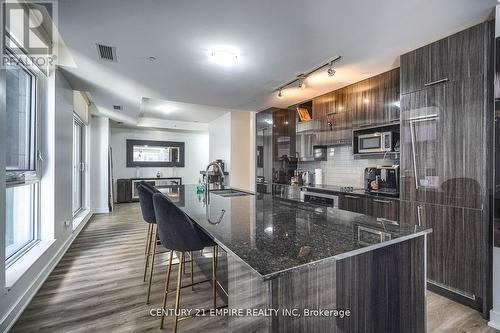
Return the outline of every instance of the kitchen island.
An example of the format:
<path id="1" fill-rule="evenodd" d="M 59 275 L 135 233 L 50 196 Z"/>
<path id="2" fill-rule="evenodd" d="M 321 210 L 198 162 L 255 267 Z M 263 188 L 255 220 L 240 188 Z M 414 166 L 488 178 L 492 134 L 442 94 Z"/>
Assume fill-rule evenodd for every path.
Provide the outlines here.
<path id="1" fill-rule="evenodd" d="M 432 231 L 423 227 L 401 224 L 394 224 L 368 216 L 347 211 L 277 198 L 267 194 L 247 195 L 227 197 L 211 192 L 209 206 L 205 205 L 203 194 L 196 194 L 196 185 L 184 185 L 185 205 L 181 209 L 216 241 L 227 256 L 223 261 L 227 267 L 218 270 L 218 278 L 226 281 L 228 309 L 237 310 L 229 318 L 228 325 L 231 331 L 250 332 L 425 332 L 425 262 L 426 235 Z"/>

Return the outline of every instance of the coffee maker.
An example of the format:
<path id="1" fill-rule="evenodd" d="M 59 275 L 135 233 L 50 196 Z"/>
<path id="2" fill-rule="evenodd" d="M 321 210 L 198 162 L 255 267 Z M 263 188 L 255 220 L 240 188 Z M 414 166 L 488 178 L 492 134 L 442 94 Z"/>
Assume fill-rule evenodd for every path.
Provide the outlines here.
<path id="1" fill-rule="evenodd" d="M 399 197 L 399 165 L 394 165 L 390 166 L 383 166 L 371 167 L 365 168 L 364 177 L 364 184 L 366 193 L 392 197 Z"/>

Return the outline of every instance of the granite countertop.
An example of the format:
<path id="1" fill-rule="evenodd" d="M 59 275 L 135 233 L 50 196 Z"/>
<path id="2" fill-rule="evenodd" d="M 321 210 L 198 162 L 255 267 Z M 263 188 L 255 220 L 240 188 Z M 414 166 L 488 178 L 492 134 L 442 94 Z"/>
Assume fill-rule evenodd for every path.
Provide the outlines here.
<path id="1" fill-rule="evenodd" d="M 202 228 L 209 233 L 224 250 L 237 256 L 265 279 L 271 278 L 277 274 L 322 260 L 338 260 L 426 234 L 432 231 L 428 228 L 404 224 L 396 225 L 379 221 L 374 217 L 333 208 L 328 208 L 297 201 L 285 200 L 266 194 L 230 197 L 223 197 L 214 193 L 210 193 L 210 204 L 208 210 L 204 202 L 204 194 L 196 194 L 196 185 L 181 185 L 185 198 L 185 205 L 181 209 Z M 225 213 L 217 224 L 223 209 Z"/>

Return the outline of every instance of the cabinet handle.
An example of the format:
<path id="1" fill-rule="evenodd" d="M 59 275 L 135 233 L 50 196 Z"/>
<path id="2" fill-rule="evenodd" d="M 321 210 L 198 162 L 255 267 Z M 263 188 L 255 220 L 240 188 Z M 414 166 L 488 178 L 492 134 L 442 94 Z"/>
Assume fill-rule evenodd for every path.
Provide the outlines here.
<path id="1" fill-rule="evenodd" d="M 359 199 L 359 197 L 349 195 L 345 195 L 345 198 L 355 199 Z"/>
<path id="2" fill-rule="evenodd" d="M 421 226 L 421 208 L 422 208 L 419 204 L 417 207 L 417 214 L 418 226 Z"/>
<path id="3" fill-rule="evenodd" d="M 363 124 L 359 124 L 358 127 L 367 127 L 373 124 L 371 123 L 365 123 Z"/>
<path id="4" fill-rule="evenodd" d="M 425 83 L 424 86 L 427 87 L 442 83 L 449 81 L 449 79 L 448 78 L 445 78 L 431 82 Z"/>
<path id="5" fill-rule="evenodd" d="M 392 220 L 385 218 L 377 218 L 377 221 L 383 223 L 381 224 L 386 223 L 387 223 L 395 225 L 399 225 L 398 221 Z"/>
<path id="6" fill-rule="evenodd" d="M 373 199 L 373 202 L 375 202 L 387 204 L 391 204 L 392 202 L 393 201 L 383 200 L 377 199 Z"/>

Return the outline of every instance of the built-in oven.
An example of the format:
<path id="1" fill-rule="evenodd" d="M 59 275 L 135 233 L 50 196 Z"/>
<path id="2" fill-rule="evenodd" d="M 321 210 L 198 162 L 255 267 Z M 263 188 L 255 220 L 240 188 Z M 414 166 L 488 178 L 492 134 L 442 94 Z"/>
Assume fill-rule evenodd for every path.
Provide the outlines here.
<path id="1" fill-rule="evenodd" d="M 334 208 L 338 208 L 339 200 L 339 196 L 331 192 L 322 191 L 314 189 L 308 188 L 302 188 L 301 198 L 302 196 L 304 201 L 313 204 Z"/>
<path id="2" fill-rule="evenodd" d="M 393 132 L 389 131 L 387 132 L 376 132 L 368 134 L 359 135 L 358 140 L 358 153 L 367 153 L 388 152 L 393 151 Z"/>

